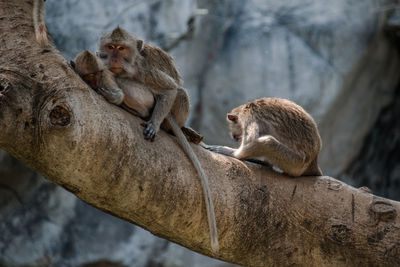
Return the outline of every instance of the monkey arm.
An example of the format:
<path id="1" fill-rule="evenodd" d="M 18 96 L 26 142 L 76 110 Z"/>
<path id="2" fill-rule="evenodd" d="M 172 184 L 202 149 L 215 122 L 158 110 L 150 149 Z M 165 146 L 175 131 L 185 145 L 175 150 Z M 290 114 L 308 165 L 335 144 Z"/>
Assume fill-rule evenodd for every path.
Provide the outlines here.
<path id="1" fill-rule="evenodd" d="M 263 157 L 271 164 L 278 167 L 286 173 L 292 176 L 300 176 L 304 172 L 308 165 L 308 162 L 306 162 L 305 156 L 299 154 L 280 142 L 274 137 L 270 135 L 266 135 L 253 140 L 254 141 L 241 145 L 233 154 L 233 156 L 239 159 Z"/>
<path id="2" fill-rule="evenodd" d="M 166 117 L 170 111 L 175 100 L 177 94 L 177 90 L 166 90 L 161 94 L 157 95 L 155 101 L 156 101 L 154 109 L 151 116 L 151 119 L 145 123 L 145 128 L 143 133 L 145 138 L 149 140 L 154 140 L 156 134 L 159 130 L 161 124 Z"/>
<path id="3" fill-rule="evenodd" d="M 259 131 L 259 127 L 258 127 L 257 123 L 250 123 L 246 128 L 245 127 L 246 131 L 244 134 L 244 138 L 242 141 L 241 145 L 238 149 L 230 148 L 232 147 L 213 145 L 208 145 L 202 146 L 205 148 L 216 153 L 222 154 L 240 159 L 245 159 L 246 157 L 248 144 L 254 143 L 254 140 L 257 140 Z M 258 156 L 252 155 L 249 156 L 252 157 L 256 157 Z M 243 151 L 243 148 L 247 148 L 245 149 Z"/>
<path id="4" fill-rule="evenodd" d="M 292 176 L 299 176 L 304 172 L 308 165 L 304 157 L 298 154 L 272 136 L 268 135 L 253 139 L 249 139 L 245 142 L 242 142 L 241 146 L 237 149 L 232 148 L 225 146 L 211 146 L 202 144 L 203 147 L 213 152 L 237 158 L 243 160 L 254 158 L 265 158 L 266 162 L 278 167 L 286 173 Z M 255 163 L 259 163 L 257 160 Z"/>
<path id="5" fill-rule="evenodd" d="M 109 102 L 114 104 L 119 105 L 121 104 L 124 98 L 124 94 L 122 90 L 118 88 L 114 88 L 100 87 L 95 90 L 99 93 Z"/>
<path id="6" fill-rule="evenodd" d="M 102 72 L 100 87 L 95 90 L 105 97 L 107 101 L 114 104 L 119 105 L 121 104 L 124 98 L 124 93 L 119 87 L 115 81 L 113 75 L 109 70 L 105 69 Z"/>
<path id="7" fill-rule="evenodd" d="M 234 157 L 233 155 L 234 153 L 237 149 L 232 148 L 225 146 L 212 145 L 208 145 L 202 142 L 201 141 L 200 146 L 210 151 L 220 154 L 232 157 Z M 257 164 L 264 165 L 264 166 L 273 167 L 268 162 L 261 160 L 257 159 L 247 158 L 245 161 Z"/>
<path id="8" fill-rule="evenodd" d="M 211 145 L 206 145 L 202 143 L 201 146 L 208 150 L 216 153 L 221 154 L 232 157 L 234 157 L 234 154 L 237 149 L 231 148 L 227 146 Z"/>

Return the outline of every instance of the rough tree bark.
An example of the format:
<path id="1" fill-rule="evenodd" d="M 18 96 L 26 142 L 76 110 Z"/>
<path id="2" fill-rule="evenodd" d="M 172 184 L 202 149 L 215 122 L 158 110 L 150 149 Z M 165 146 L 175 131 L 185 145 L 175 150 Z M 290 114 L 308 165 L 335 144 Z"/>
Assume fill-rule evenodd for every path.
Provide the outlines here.
<path id="1" fill-rule="evenodd" d="M 248 266 L 287 265 L 375 265 L 389 266 L 400 265 L 400 203 L 375 196 L 363 190 L 354 188 L 330 177 L 308 177 L 294 179 L 274 172 L 270 168 L 246 164 L 237 160 L 208 152 L 197 146 L 193 146 L 209 177 L 211 190 L 213 195 L 221 248 L 219 255 L 213 255 L 210 249 L 206 213 L 199 180 L 191 164 L 172 137 L 161 132 L 153 143 L 143 140 L 139 119 L 108 103 L 84 84 L 54 47 L 48 51 L 40 49 L 34 39 L 31 11 L 32 1 L 22 0 L 16 1 L 0 0 L 0 148 L 5 150 L 51 181 L 62 186 L 93 206 L 145 228 L 156 235 L 178 243 L 192 250 L 220 259 Z"/>

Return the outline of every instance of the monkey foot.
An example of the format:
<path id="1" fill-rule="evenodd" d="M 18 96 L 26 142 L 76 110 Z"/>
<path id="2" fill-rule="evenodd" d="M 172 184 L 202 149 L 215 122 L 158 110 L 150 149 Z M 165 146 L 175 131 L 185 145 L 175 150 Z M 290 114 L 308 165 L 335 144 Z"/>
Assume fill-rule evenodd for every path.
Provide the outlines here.
<path id="1" fill-rule="evenodd" d="M 193 143 L 197 145 L 198 144 L 202 141 L 203 137 L 202 135 L 198 133 L 194 130 L 188 127 L 181 127 L 182 131 L 188 141 Z"/>

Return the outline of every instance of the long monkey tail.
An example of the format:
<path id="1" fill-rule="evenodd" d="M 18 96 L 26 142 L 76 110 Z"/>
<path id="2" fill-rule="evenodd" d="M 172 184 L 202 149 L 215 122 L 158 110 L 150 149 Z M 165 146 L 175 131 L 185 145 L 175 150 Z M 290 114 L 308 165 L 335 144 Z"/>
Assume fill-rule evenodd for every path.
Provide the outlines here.
<path id="1" fill-rule="evenodd" d="M 194 153 L 189 143 L 186 138 L 183 134 L 182 131 L 171 114 L 168 113 L 167 120 L 171 126 L 173 132 L 177 138 L 178 142 L 193 164 L 200 178 L 203 190 L 206 206 L 209 227 L 211 242 L 211 248 L 214 253 L 217 254 L 219 250 L 218 236 L 213 202 L 210 190 L 209 189 L 208 180 L 206 175 L 197 157 Z"/>
<path id="2" fill-rule="evenodd" d="M 45 24 L 44 11 L 44 4 L 45 0 L 33 0 L 33 20 L 34 28 L 36 39 L 39 44 L 42 48 L 46 46 L 48 44 L 47 29 Z"/>

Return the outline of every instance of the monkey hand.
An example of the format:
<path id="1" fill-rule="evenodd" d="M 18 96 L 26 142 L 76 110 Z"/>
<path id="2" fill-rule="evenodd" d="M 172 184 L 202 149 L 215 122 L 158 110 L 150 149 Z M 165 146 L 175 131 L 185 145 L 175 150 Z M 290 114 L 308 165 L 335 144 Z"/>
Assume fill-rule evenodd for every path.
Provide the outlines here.
<path id="1" fill-rule="evenodd" d="M 233 155 L 235 151 L 235 149 L 230 148 L 230 147 L 214 145 L 205 145 L 207 146 L 202 146 L 206 149 L 216 153 L 221 154 L 228 156 L 233 157 Z"/>
<path id="2" fill-rule="evenodd" d="M 118 105 L 122 103 L 123 99 L 123 94 L 121 90 L 112 89 L 112 88 L 99 87 L 96 89 L 96 93 L 97 92 L 103 96 L 108 102 Z"/>
<path id="3" fill-rule="evenodd" d="M 143 132 L 144 138 L 147 140 L 154 141 L 155 136 L 157 132 L 157 131 L 154 126 L 152 122 L 153 121 L 145 121 L 147 122 L 143 122 L 141 125 L 145 127 L 144 131 Z"/>

